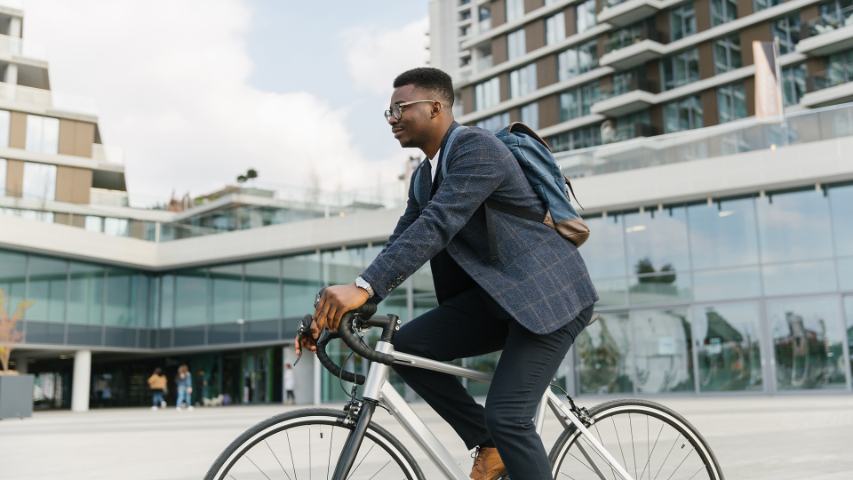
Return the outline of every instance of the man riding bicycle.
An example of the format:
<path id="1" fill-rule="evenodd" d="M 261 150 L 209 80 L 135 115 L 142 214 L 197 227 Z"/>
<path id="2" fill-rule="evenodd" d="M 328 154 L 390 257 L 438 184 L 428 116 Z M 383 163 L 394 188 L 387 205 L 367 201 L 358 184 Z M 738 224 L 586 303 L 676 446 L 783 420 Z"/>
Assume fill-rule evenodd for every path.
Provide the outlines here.
<path id="1" fill-rule="evenodd" d="M 429 260 L 439 306 L 405 324 L 394 338 L 395 350 L 444 361 L 502 351 L 484 407 L 476 403 L 456 377 L 432 371 L 395 365 L 394 369 L 458 433 L 468 448 L 477 452 L 471 474 L 473 479 L 494 479 L 508 473 L 514 479 L 551 479 L 548 457 L 532 421 L 539 401 L 575 338 L 589 322 L 597 295 L 577 247 L 544 223 L 486 207 L 488 201 L 525 209 L 537 209 L 544 219 L 546 209 L 508 148 L 490 132 L 479 128 L 461 127 L 453 118 L 454 91 L 449 75 L 435 68 L 418 68 L 401 73 L 394 81 L 394 91 L 385 117 L 401 147 L 421 149 L 427 157 L 412 176 L 407 206 L 383 250 L 352 284 L 325 288 L 315 308 L 312 335 L 303 337 L 297 347 L 316 351 L 315 343 L 323 329 L 336 330 L 344 314 L 368 302 L 379 302 Z M 446 148 L 451 132 L 459 128 L 451 145 Z"/>

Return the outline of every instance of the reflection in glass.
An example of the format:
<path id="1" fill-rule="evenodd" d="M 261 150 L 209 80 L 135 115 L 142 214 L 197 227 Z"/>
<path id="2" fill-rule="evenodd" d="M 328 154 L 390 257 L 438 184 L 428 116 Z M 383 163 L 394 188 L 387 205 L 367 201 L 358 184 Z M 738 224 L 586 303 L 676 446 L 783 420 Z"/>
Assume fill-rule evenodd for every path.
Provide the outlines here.
<path id="1" fill-rule="evenodd" d="M 832 256 L 832 241 L 829 214 L 829 206 L 826 196 L 821 192 L 809 190 L 770 195 L 757 200 L 762 258 L 766 262 L 774 262 L 824 258 Z"/>
<path id="2" fill-rule="evenodd" d="M 830 260 L 825 261 L 775 265 L 764 265 L 763 271 L 765 295 L 780 295 L 800 293 L 816 293 L 836 290 L 836 279 L 834 262 Z"/>
<path id="3" fill-rule="evenodd" d="M 633 377 L 635 368 L 629 319 L 627 313 L 597 313 L 594 321 L 578 336 L 574 348 L 577 356 L 576 367 L 579 393 L 603 394 L 608 393 L 625 393 L 634 391 Z"/>
<path id="4" fill-rule="evenodd" d="M 838 298 L 833 296 L 802 299 L 789 299 L 767 302 L 767 314 L 771 327 L 776 365 L 777 388 L 781 390 L 835 388 L 844 386 L 846 382 L 845 373 L 846 368 L 842 344 L 845 339 L 838 311 Z"/>
<path id="5" fill-rule="evenodd" d="M 625 215 L 625 227 L 628 257 L 628 266 L 633 274 L 669 273 L 675 271 L 688 271 L 688 248 L 686 218 L 686 207 L 674 207 L 661 210 L 652 210 Z"/>
<path id="6" fill-rule="evenodd" d="M 632 277 L 629 292 L 630 304 L 635 305 L 653 305 L 667 303 L 690 302 L 691 296 L 690 281 L 686 274 L 679 274 L 673 271 L 668 273 L 651 275 L 645 275 Z"/>
<path id="7" fill-rule="evenodd" d="M 282 262 L 283 313 L 285 319 L 297 319 L 312 311 L 315 296 L 322 286 L 321 275 L 320 258 L 318 254 L 308 254 L 284 258 Z M 349 280 L 354 281 L 354 278 Z"/>
<path id="8" fill-rule="evenodd" d="M 132 271 L 123 269 L 113 268 L 107 270 L 106 287 L 105 318 L 104 325 L 113 326 L 121 326 L 126 327 L 131 325 L 132 300 L 133 298 L 131 286 L 132 280 Z"/>
<path id="9" fill-rule="evenodd" d="M 757 267 L 749 267 L 745 268 L 734 268 L 723 270 L 707 270 L 693 273 L 693 297 L 697 300 L 716 300 L 757 297 L 761 296 L 761 278 Z"/>
<path id="10" fill-rule="evenodd" d="M 174 275 L 165 275 L 161 277 L 160 288 L 160 296 L 161 300 L 160 305 L 160 317 L 159 328 L 170 328 L 174 326 L 174 308 L 175 286 L 175 279 Z"/>
<path id="11" fill-rule="evenodd" d="M 853 255 L 853 185 L 845 185 L 847 186 L 829 188 L 828 191 L 832 212 L 833 231 L 835 236 L 835 250 L 837 256 Z"/>
<path id="12" fill-rule="evenodd" d="M 104 293 L 104 269 L 97 265 L 74 262 L 70 262 L 69 271 L 69 295 L 67 319 L 68 323 L 86 325 L 101 325 L 102 308 Z"/>
<path id="13" fill-rule="evenodd" d="M 614 279 L 594 280 L 593 282 L 600 299 L 596 303 L 596 308 L 624 306 L 627 304 L 627 279 L 623 278 Z"/>
<path id="14" fill-rule="evenodd" d="M 641 393 L 657 393 L 694 390 L 692 347 L 692 336 L 686 310 L 682 308 L 633 311 L 630 315 L 634 338 L 634 346 L 636 354 L 636 392 Z"/>
<path id="15" fill-rule="evenodd" d="M 209 273 L 212 284 L 211 315 L 213 323 L 238 325 L 243 318 L 243 309 L 242 264 L 233 264 L 211 268 Z"/>
<path id="16" fill-rule="evenodd" d="M 22 254 L 10 252 L 0 251 L 0 279 L 0 290 L 3 290 L 5 296 L 7 309 L 14 309 L 24 299 L 26 284 L 26 256 Z"/>
<path id="17" fill-rule="evenodd" d="M 687 209 L 690 227 L 690 243 L 692 266 L 696 269 L 715 268 L 745 265 L 754 265 L 758 263 L 758 244 L 753 199 L 747 198 L 729 201 L 716 202 L 712 205 L 702 204 L 692 205 Z"/>
<path id="18" fill-rule="evenodd" d="M 846 326 L 846 338 L 848 346 L 848 353 L 850 356 L 851 369 L 853 369 L 853 346 L 853 296 L 846 296 L 844 299 Z"/>
<path id="19" fill-rule="evenodd" d="M 699 388 L 704 391 L 762 390 L 762 380 L 759 325 L 760 312 L 757 302 L 744 304 L 725 304 L 709 306 L 695 307 L 693 319 L 698 339 Z"/>
<path id="20" fill-rule="evenodd" d="M 837 264 L 839 280 L 839 289 L 846 291 L 853 291 L 853 257 L 848 257 L 846 258 L 841 258 L 837 260 Z"/>
<path id="21" fill-rule="evenodd" d="M 585 218 L 586 222 L 595 236 L 595 240 L 587 243 L 579 250 L 588 268 L 591 278 L 622 277 L 626 275 L 626 268 L 624 238 L 622 217 L 618 215 L 604 217 Z"/>

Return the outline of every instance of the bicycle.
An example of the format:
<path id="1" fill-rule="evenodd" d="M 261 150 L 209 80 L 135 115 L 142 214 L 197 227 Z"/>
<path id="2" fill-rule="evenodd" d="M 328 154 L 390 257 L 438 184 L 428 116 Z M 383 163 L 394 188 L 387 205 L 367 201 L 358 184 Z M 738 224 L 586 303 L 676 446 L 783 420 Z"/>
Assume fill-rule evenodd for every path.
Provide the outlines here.
<path id="1" fill-rule="evenodd" d="M 428 369 L 478 381 L 489 382 L 489 374 L 450 364 L 395 351 L 392 342 L 394 333 L 401 327 L 400 319 L 394 315 L 374 316 L 376 305 L 366 305 L 343 316 L 338 332 L 325 332 L 317 342 L 317 357 L 326 369 L 343 380 L 363 386 L 362 397 L 356 398 L 354 385 L 351 399 L 342 410 L 310 408 L 277 415 L 254 425 L 236 439 L 221 453 L 205 476 L 206 480 L 282 479 L 293 480 L 313 477 L 340 480 L 378 478 L 420 480 L 425 478 L 418 464 L 399 440 L 372 420 L 376 407 L 384 408 L 396 419 L 449 480 L 469 478 L 447 450 L 388 381 L 391 365 L 396 364 Z M 568 406 L 549 388 L 543 396 L 534 421 L 541 435 L 547 406 L 564 427 L 549 454 L 554 478 L 577 480 L 707 479 L 724 480 L 723 473 L 709 445 L 689 422 L 667 407 L 646 400 L 626 399 L 609 401 L 588 409 L 578 406 L 567 392 Z M 326 345 L 339 337 L 352 351 L 371 362 L 367 376 L 344 370 L 327 355 Z M 358 334 L 370 328 L 381 328 L 382 332 L 374 348 L 369 347 Z M 311 322 L 309 314 L 303 321 L 303 327 Z"/>

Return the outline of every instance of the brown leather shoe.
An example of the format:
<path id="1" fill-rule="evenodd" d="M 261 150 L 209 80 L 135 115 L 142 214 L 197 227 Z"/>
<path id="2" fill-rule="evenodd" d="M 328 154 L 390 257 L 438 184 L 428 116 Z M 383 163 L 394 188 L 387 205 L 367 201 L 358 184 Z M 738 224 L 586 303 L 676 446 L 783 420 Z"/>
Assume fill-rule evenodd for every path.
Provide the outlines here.
<path id="1" fill-rule="evenodd" d="M 496 448 L 492 447 L 485 447 L 483 448 L 477 447 L 474 456 L 474 461 L 471 473 L 470 478 L 474 480 L 496 480 L 507 473 L 503 462 Z"/>

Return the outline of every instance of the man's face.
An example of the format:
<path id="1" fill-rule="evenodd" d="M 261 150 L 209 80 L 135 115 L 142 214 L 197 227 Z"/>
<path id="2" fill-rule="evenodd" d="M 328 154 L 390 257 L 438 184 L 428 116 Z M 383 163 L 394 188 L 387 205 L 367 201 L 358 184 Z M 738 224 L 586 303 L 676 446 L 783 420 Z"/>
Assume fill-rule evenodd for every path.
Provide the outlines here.
<path id="1" fill-rule="evenodd" d="M 420 148 L 429 137 L 430 128 L 433 128 L 432 114 L 435 104 L 428 102 L 410 104 L 402 107 L 402 112 L 399 120 L 392 115 L 388 120 L 391 127 L 392 133 L 404 148 Z M 433 100 L 436 94 L 431 91 L 421 89 L 413 85 L 404 85 L 394 90 L 389 106 L 422 100 Z"/>

